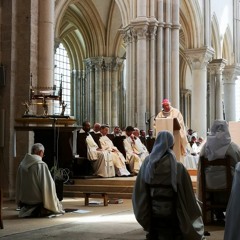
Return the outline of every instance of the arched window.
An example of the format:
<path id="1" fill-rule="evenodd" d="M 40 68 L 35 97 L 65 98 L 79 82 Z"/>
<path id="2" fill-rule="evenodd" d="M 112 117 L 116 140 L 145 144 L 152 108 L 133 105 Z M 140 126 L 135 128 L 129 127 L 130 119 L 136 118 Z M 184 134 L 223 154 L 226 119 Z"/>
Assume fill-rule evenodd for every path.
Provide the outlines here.
<path id="1" fill-rule="evenodd" d="M 67 104 L 65 110 L 64 115 L 70 115 L 71 109 L 71 101 L 70 103 L 71 95 L 70 97 L 71 91 L 71 72 L 69 58 L 66 50 L 63 45 L 64 44 L 60 44 L 56 51 L 54 59 L 54 67 L 55 65 L 54 74 L 54 85 L 55 85 L 57 89 L 59 89 L 62 83 L 62 101 L 64 101 L 64 104 Z M 62 110 L 62 108 L 58 102 L 54 102 L 54 114 L 60 114 Z"/>

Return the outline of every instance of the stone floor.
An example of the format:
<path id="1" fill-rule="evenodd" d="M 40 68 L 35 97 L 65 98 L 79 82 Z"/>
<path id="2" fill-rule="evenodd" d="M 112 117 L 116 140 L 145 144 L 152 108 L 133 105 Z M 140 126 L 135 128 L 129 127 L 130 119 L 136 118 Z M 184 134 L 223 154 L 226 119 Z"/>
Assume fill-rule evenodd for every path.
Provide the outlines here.
<path id="1" fill-rule="evenodd" d="M 22 240 L 33 239 L 38 239 L 45 238 L 50 239 L 95 240 L 145 240 L 145 234 L 140 225 L 136 221 L 132 209 L 131 199 L 123 199 L 123 203 L 117 204 L 110 204 L 107 206 L 103 206 L 101 199 L 90 199 L 90 206 L 84 206 L 83 198 L 64 198 L 62 202 L 65 209 L 71 211 L 59 216 L 54 216 L 46 218 L 30 219 L 19 219 L 14 202 L 10 201 L 3 201 L 3 206 L 2 210 L 4 229 L 0 229 L 0 239 Z M 210 237 L 207 237 L 207 240 L 223 240 L 224 227 L 208 226 L 205 228 L 211 233 Z M 77 210 L 74 213 L 73 210 Z"/>

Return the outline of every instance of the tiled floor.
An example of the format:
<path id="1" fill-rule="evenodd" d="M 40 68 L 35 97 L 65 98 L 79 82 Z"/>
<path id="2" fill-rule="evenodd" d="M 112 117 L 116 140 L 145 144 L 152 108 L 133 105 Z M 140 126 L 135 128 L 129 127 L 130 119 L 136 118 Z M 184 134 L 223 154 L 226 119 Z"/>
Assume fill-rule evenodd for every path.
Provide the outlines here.
<path id="1" fill-rule="evenodd" d="M 0 229 L 0 238 L 13 240 L 18 239 L 38 239 L 45 238 L 50 239 L 95 240 L 105 239 L 110 240 L 145 240 L 145 234 L 140 225 L 136 221 L 132 209 L 131 199 L 124 199 L 122 204 L 110 204 L 104 207 L 101 199 L 91 199 L 91 206 L 84 206 L 84 202 L 83 198 L 64 198 L 63 203 L 64 208 L 70 210 L 79 210 L 76 212 L 69 212 L 57 217 L 33 219 L 18 219 L 15 203 L 10 201 L 4 201 L 2 210 L 4 229 Z M 210 232 L 211 236 L 206 238 L 208 240 L 223 240 L 224 227 L 219 227 L 209 226 L 205 228 Z"/>

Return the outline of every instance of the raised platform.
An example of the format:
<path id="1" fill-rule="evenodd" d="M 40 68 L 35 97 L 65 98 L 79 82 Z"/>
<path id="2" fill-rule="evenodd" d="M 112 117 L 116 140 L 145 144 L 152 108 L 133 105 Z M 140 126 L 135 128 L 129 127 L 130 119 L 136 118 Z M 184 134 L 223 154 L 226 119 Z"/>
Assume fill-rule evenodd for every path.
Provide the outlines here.
<path id="1" fill-rule="evenodd" d="M 134 186 L 136 180 L 136 176 L 132 177 L 125 177 L 105 178 L 101 178 L 79 179 L 74 179 L 74 184 L 70 185 L 71 184 L 64 185 L 63 196 L 66 197 L 85 197 L 84 193 L 87 192 L 102 192 L 107 193 L 109 198 L 114 198 L 131 199 Z M 197 170 L 194 170 L 190 169 L 188 171 L 191 177 L 194 191 L 196 192 Z"/>
<path id="2" fill-rule="evenodd" d="M 64 185 L 64 189 L 63 194 L 64 197 L 84 197 L 84 192 L 103 192 L 107 193 L 109 198 L 116 198 L 131 199 L 134 185 L 135 184 L 136 176 L 132 177 L 123 177 L 107 178 L 103 178 L 81 179 L 74 179 L 74 184 L 72 185 Z"/>

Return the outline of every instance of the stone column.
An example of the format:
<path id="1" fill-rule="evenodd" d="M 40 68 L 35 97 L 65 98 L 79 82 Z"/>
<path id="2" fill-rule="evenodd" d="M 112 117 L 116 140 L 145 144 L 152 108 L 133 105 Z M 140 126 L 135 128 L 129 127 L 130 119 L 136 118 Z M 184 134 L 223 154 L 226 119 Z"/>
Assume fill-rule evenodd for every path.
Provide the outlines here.
<path id="1" fill-rule="evenodd" d="M 85 60 L 86 70 L 86 79 L 85 98 L 86 111 L 85 113 L 81 112 L 82 115 L 86 115 L 85 116 L 82 121 L 86 120 L 90 121 L 93 125 L 95 117 L 95 75 L 95 62 L 94 64 L 95 59 L 94 58 L 90 58 Z"/>
<path id="2" fill-rule="evenodd" d="M 95 61 L 95 84 L 94 88 L 95 94 L 95 104 L 94 102 L 95 110 L 95 117 L 94 122 L 97 122 L 102 123 L 103 121 L 103 84 L 102 85 L 103 81 L 102 67 L 103 59 L 101 58 L 96 58 Z M 93 107 L 92 105 L 91 107 Z"/>
<path id="3" fill-rule="evenodd" d="M 54 6 L 54 1 L 44 0 L 40 0 L 39 3 L 39 47 L 38 51 L 39 57 L 38 80 L 38 86 L 41 87 L 52 87 L 53 85 L 53 77 L 54 55 L 54 10 L 55 4 Z"/>
<path id="4" fill-rule="evenodd" d="M 185 51 L 187 57 L 191 66 L 192 70 L 192 76 L 193 78 L 192 83 L 193 83 L 192 87 L 192 91 L 191 120 L 192 120 L 191 125 L 192 129 L 198 132 L 199 136 L 206 137 L 207 131 L 207 114 L 206 110 L 207 100 L 206 102 L 207 96 L 207 65 L 209 61 L 214 53 L 212 49 L 206 48 L 205 47 L 198 49 L 189 49 Z"/>
<path id="5" fill-rule="evenodd" d="M 171 102 L 173 106 L 179 109 L 180 105 L 179 100 L 179 91 L 180 93 L 179 86 L 179 31 L 180 27 L 179 20 L 179 8 L 180 8 L 179 4 L 179 0 L 173 0 L 172 5 L 172 23 L 171 42 L 171 88 L 170 93 L 171 91 Z"/>
<path id="6" fill-rule="evenodd" d="M 157 32 L 156 54 L 157 67 L 156 74 L 156 96 L 155 113 L 157 114 L 161 109 L 161 102 L 164 97 L 163 93 L 164 91 L 164 86 L 163 82 L 164 82 L 163 78 L 164 74 L 163 75 L 164 70 L 163 65 L 164 67 L 163 58 L 163 51 L 164 47 L 163 32 L 164 22 L 163 18 L 164 14 L 163 7 L 163 0 L 159 0 L 158 3 L 158 15 L 157 13 L 158 19 L 158 23 L 159 21 Z"/>
<path id="7" fill-rule="evenodd" d="M 146 61 L 147 57 L 147 39 L 148 27 L 149 23 L 147 19 L 147 18 L 143 20 L 143 18 L 140 19 L 136 19 L 133 23 L 132 21 L 133 30 L 137 36 L 136 49 L 136 58 L 138 58 L 136 72 L 137 70 L 136 90 L 137 94 L 135 95 L 136 97 L 136 113 L 135 111 L 136 118 L 136 122 L 135 124 L 138 128 L 143 129 L 145 128 L 146 103 L 146 90 L 147 84 L 146 86 L 147 72 L 147 65 Z M 139 59 L 143 59 L 141 60 L 139 62 Z"/>
<path id="8" fill-rule="evenodd" d="M 118 121 L 118 100 L 120 96 L 119 92 L 120 90 L 118 84 L 118 65 L 116 62 L 113 66 L 112 72 L 111 75 L 111 90 L 110 88 L 111 94 L 111 106 L 110 106 L 112 111 L 111 112 L 111 126 L 115 126 L 119 124 Z"/>
<path id="9" fill-rule="evenodd" d="M 134 86 L 134 70 L 136 70 L 132 67 L 135 66 L 134 63 L 134 58 L 135 60 L 134 53 L 134 38 L 132 30 L 129 26 L 125 29 L 121 29 L 123 30 L 121 31 L 123 36 L 124 42 L 126 45 L 126 57 L 127 61 L 126 72 L 126 84 L 125 88 L 126 92 L 126 110 L 125 115 L 126 121 L 126 125 L 131 125 L 133 121 L 134 117 L 134 96 L 135 90 L 133 86 Z"/>
<path id="10" fill-rule="evenodd" d="M 222 59 L 214 59 L 214 60 L 210 62 L 208 66 L 210 70 L 211 75 L 210 84 L 210 109 L 211 107 L 210 116 L 210 122 L 211 124 L 214 119 L 223 119 L 223 87 L 222 76 L 223 68 L 224 68 L 226 64 L 226 60 Z M 211 111 L 214 110 L 216 111 Z"/>
<path id="11" fill-rule="evenodd" d="M 238 75 L 240 75 L 240 67 L 238 66 L 232 65 L 230 66 L 226 66 L 223 72 L 223 77 L 224 81 L 223 86 L 224 84 L 224 104 L 225 120 L 228 121 L 236 121 L 236 106 L 235 101 L 236 103 L 235 94 L 235 80 L 236 80 Z"/>
<path id="12" fill-rule="evenodd" d="M 209 107 L 208 112 L 207 112 L 209 116 L 209 120 L 210 126 L 211 126 L 213 122 L 216 118 L 216 116 L 215 111 L 216 113 L 215 107 L 216 109 L 215 102 L 216 95 L 215 80 L 215 70 L 213 67 L 212 69 L 209 63 L 209 74 L 210 72 L 209 81 L 209 90 L 208 88 L 209 94 L 208 102 L 207 106 Z"/>
<path id="13" fill-rule="evenodd" d="M 145 0 L 137 0 L 137 17 L 139 18 L 143 17 L 145 18 L 147 14 L 147 1 Z"/>
<path id="14" fill-rule="evenodd" d="M 148 114 L 146 114 L 147 118 L 146 120 L 150 119 L 150 126 L 154 125 L 153 124 L 153 118 L 151 118 L 151 116 L 156 115 L 156 68 L 157 70 L 156 63 L 156 36 L 157 26 L 158 24 L 156 19 L 152 19 L 150 23 L 149 32 L 150 39 L 149 48 L 149 60 L 150 66 L 148 75 L 149 77 L 148 83 L 149 89 L 147 97 L 149 104 L 147 107 L 147 110 Z"/>
<path id="15" fill-rule="evenodd" d="M 170 72 L 171 60 L 171 30 L 172 24 L 171 13 L 172 15 L 171 6 L 171 0 L 167 1 L 165 1 L 165 14 L 164 12 L 165 16 L 164 22 L 165 20 L 164 27 L 164 98 L 169 98 L 171 94 L 170 95 L 171 70 Z"/>
<path id="16" fill-rule="evenodd" d="M 103 106 L 104 111 L 103 109 L 104 114 L 103 119 L 103 123 L 108 124 L 112 124 L 110 123 L 111 109 L 110 105 L 111 91 L 111 83 L 110 78 L 112 70 L 112 61 L 113 59 L 109 57 L 104 57 L 105 67 L 104 65 L 103 78 L 103 93 L 104 97 Z"/>
<path id="17" fill-rule="evenodd" d="M 124 96 L 121 91 L 119 83 L 121 81 L 121 77 L 123 64 L 124 59 L 118 58 L 116 58 L 114 62 L 113 60 L 112 72 L 111 89 L 111 108 L 112 112 L 111 117 L 111 122 L 112 126 L 120 125 L 119 124 L 120 119 L 118 119 L 119 113 L 121 113 L 121 107 L 119 104 L 119 98 L 121 102 L 124 102 Z"/>

